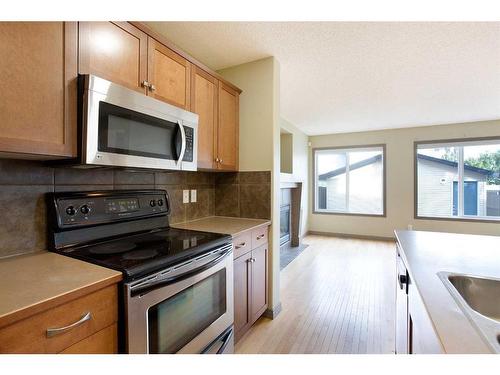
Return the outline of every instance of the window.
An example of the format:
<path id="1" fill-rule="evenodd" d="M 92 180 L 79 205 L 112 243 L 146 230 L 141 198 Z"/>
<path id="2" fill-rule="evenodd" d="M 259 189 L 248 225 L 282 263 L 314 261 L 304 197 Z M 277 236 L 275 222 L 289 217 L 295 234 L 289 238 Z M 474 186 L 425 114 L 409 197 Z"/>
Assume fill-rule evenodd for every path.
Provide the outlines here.
<path id="1" fill-rule="evenodd" d="M 416 144 L 417 192 L 417 217 L 431 217 L 457 219 L 500 220 L 500 138 L 495 139 L 469 140 L 456 142 L 432 143 L 425 142 Z"/>
<path id="2" fill-rule="evenodd" d="M 372 215 L 385 216 L 385 179 L 384 175 L 385 163 L 385 146 L 380 144 L 375 146 L 322 149 L 314 149 L 314 208 L 316 213 Z"/>

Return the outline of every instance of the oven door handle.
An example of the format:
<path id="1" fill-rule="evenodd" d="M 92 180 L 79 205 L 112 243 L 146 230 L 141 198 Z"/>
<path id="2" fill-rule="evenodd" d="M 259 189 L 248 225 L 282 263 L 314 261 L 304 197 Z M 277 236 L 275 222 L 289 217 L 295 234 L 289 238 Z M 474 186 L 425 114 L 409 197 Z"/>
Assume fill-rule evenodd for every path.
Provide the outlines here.
<path id="1" fill-rule="evenodd" d="M 172 284 L 190 277 L 197 273 L 204 271 L 213 267 L 217 264 L 221 262 L 225 257 L 232 253 L 232 246 L 221 253 L 219 256 L 212 260 L 188 271 L 184 273 L 167 278 L 156 281 L 152 280 L 148 283 L 142 284 L 132 287 L 130 291 L 131 297 L 134 297 L 138 295 L 143 296 L 148 293 L 159 288 Z"/>
<path id="2" fill-rule="evenodd" d="M 186 147 L 186 137 L 184 128 L 181 121 L 178 121 L 178 124 L 181 136 L 181 149 L 178 160 L 177 160 L 176 164 L 179 165 L 180 165 L 183 159 L 185 153 Z"/>

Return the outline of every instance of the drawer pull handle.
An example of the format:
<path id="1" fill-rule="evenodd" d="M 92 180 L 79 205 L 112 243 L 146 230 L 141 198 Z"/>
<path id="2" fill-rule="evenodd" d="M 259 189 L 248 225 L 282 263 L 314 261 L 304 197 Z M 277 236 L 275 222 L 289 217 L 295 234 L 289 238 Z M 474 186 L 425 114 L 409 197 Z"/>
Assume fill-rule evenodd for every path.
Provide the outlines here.
<path id="1" fill-rule="evenodd" d="M 246 246 L 246 242 L 242 242 L 244 243 L 241 243 L 235 246 L 235 249 L 239 249 Z"/>
<path id="2" fill-rule="evenodd" d="M 253 263 L 257 260 L 254 258 L 250 258 L 246 260 L 248 261 L 247 262 L 249 263 Z"/>
<path id="3" fill-rule="evenodd" d="M 258 235 L 256 239 L 259 240 L 265 237 L 265 234 L 260 234 L 262 235 Z"/>
<path id="4" fill-rule="evenodd" d="M 92 317 L 91 313 L 89 312 L 88 312 L 84 315 L 83 315 L 81 319 L 76 322 L 64 327 L 58 328 L 48 328 L 46 332 L 47 339 L 48 338 L 53 337 L 68 331 L 82 324 L 87 321 L 89 321 Z"/>

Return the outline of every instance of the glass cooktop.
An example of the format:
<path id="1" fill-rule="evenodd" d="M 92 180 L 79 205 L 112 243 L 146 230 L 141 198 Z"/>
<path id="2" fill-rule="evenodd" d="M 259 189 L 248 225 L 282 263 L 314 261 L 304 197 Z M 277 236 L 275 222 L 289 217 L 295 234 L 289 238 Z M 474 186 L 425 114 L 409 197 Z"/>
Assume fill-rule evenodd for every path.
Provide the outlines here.
<path id="1" fill-rule="evenodd" d="M 106 267 L 122 271 L 126 280 L 132 280 L 154 272 L 161 269 L 183 261 L 209 251 L 223 244 L 231 242 L 231 237 L 227 235 L 171 228 L 165 228 L 144 233 L 129 235 L 114 239 L 77 247 L 61 250 L 59 252 L 66 255 Z"/>

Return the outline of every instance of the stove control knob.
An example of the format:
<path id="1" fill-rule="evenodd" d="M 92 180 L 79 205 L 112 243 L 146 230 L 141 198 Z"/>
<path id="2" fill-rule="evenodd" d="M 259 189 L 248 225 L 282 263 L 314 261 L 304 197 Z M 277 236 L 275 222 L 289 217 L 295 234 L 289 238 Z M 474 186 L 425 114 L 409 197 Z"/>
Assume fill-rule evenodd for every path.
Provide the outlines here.
<path id="1" fill-rule="evenodd" d="M 80 209 L 81 213 L 85 215 L 86 215 L 90 212 L 90 208 L 86 205 L 83 205 Z"/>
<path id="2" fill-rule="evenodd" d="M 68 206 L 66 209 L 66 214 L 72 216 L 76 213 L 76 211 L 74 207 L 72 206 Z"/>
<path id="3" fill-rule="evenodd" d="M 164 202 L 163 199 L 159 199 L 158 202 L 158 206 L 163 206 Z"/>
<path id="4" fill-rule="evenodd" d="M 156 201 L 155 200 L 151 200 L 150 203 L 150 205 L 151 207 L 155 207 L 156 205 Z"/>

